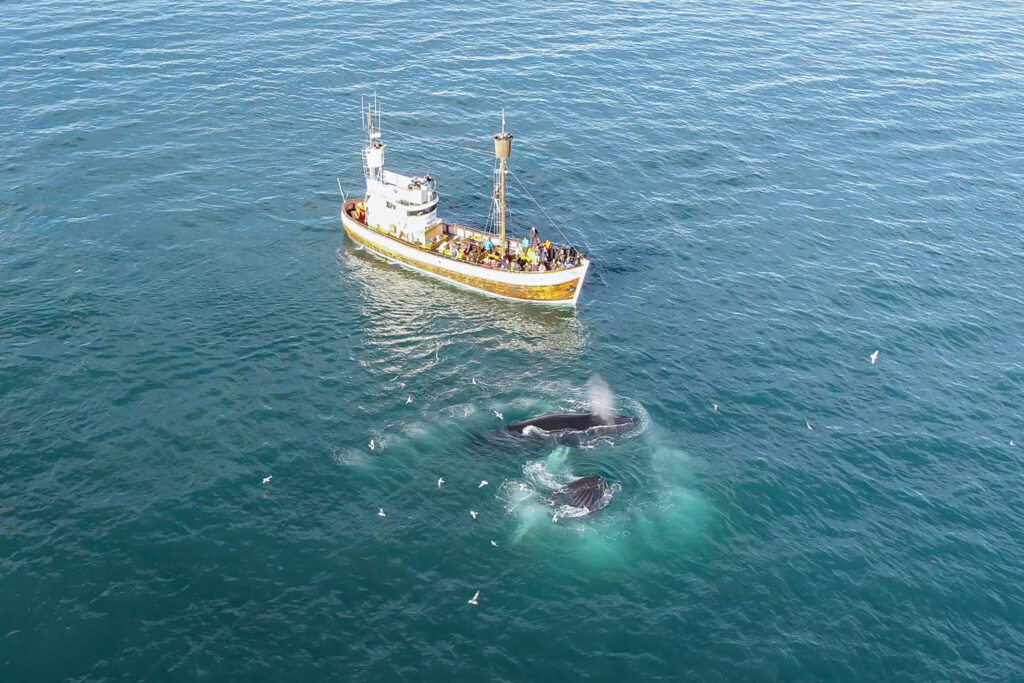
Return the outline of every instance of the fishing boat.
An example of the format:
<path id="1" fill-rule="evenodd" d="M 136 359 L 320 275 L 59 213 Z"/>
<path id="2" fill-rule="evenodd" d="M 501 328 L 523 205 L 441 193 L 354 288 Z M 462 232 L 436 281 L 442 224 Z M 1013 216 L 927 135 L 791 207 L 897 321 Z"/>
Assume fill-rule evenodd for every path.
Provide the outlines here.
<path id="1" fill-rule="evenodd" d="M 491 218 L 483 229 L 439 219 L 437 185 L 431 175 L 409 176 L 384 169 L 385 144 L 381 133 L 379 108 L 374 99 L 362 113 L 366 141 L 361 154 L 366 188 L 364 198 L 346 199 L 342 190 L 341 222 L 348 238 L 380 257 L 419 272 L 486 295 L 519 301 L 576 307 L 590 263 L 585 254 L 568 244 L 556 244 L 540 238 L 535 228 L 530 228 L 529 234 L 516 238 L 507 233 L 506 178 L 513 136 L 506 129 L 502 114 L 502 131 L 493 135 L 495 171 Z"/>

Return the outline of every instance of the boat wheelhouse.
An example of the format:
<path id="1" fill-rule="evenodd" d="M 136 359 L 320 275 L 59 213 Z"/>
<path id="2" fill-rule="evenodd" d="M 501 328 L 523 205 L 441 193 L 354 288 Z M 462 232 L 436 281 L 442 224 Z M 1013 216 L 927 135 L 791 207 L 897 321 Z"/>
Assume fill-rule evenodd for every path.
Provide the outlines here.
<path id="1" fill-rule="evenodd" d="M 516 239 L 506 234 L 506 189 L 507 161 L 511 149 L 512 135 L 504 130 L 494 135 L 495 181 L 490 229 L 475 228 L 445 221 L 437 216 L 438 198 L 436 183 L 431 175 L 407 176 L 384 169 L 385 144 L 380 131 L 380 110 L 372 105 L 362 116 L 367 138 L 362 157 L 366 190 L 364 199 L 344 200 L 341 215 L 342 225 L 348 237 L 370 251 L 388 260 L 454 284 L 496 297 L 529 302 L 573 306 L 577 303 L 590 263 L 586 256 L 571 246 L 542 241 L 532 227 L 529 235 Z"/>

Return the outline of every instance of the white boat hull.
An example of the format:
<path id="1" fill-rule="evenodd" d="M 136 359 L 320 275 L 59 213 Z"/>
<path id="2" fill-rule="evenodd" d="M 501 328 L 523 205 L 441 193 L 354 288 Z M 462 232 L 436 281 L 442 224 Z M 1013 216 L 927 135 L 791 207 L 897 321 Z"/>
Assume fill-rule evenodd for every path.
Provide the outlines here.
<path id="1" fill-rule="evenodd" d="M 497 270 L 457 259 L 411 244 L 371 227 L 349 215 L 357 201 L 349 201 L 343 206 L 341 214 L 342 225 L 349 237 L 372 252 L 390 261 L 453 284 L 491 296 L 512 300 L 553 305 L 576 306 L 590 262 L 583 258 L 580 264 L 572 268 L 545 272 L 522 272 Z"/>

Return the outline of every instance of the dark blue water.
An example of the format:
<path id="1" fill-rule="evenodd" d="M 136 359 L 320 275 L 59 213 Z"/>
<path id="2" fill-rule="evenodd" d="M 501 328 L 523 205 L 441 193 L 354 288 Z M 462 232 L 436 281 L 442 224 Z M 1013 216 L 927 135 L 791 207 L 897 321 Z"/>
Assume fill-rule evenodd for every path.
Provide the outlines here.
<path id="1" fill-rule="evenodd" d="M 1024 444 L 1024 334 L 1024 15 L 1018 2 L 419 3 L 8 2 L 0 5 L 0 680 L 1010 680 L 1024 677 Z M 445 217 L 481 223 L 489 207 L 490 161 L 449 144 L 486 150 L 503 106 L 515 140 L 511 167 L 595 263 L 575 315 L 499 302 L 423 279 L 352 248 L 339 228 L 336 177 L 355 195 L 361 183 L 359 97 L 380 94 L 392 169 L 437 177 Z M 619 409 L 642 419 L 635 432 L 562 449 L 489 437 L 506 420 L 590 405 L 589 381 L 606 381 Z M 615 486 L 609 507 L 596 515 L 552 521 L 542 498 L 563 480 L 598 473 Z M 555 232 L 528 199 L 512 194 L 517 222 Z"/>

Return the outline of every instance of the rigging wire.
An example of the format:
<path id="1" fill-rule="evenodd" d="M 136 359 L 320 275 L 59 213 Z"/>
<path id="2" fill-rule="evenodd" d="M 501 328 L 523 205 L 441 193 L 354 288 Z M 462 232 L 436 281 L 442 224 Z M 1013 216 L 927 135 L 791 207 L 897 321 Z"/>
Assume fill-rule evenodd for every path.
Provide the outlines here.
<path id="1" fill-rule="evenodd" d="M 565 234 L 546 211 L 541 205 L 526 188 L 524 184 L 519 179 L 517 175 L 509 168 L 508 171 L 520 186 L 525 194 L 533 201 L 553 226 L 562 236 L 566 240 L 566 244 L 571 247 L 575 248 L 571 240 Z"/>
<path id="2" fill-rule="evenodd" d="M 432 144 L 437 144 L 491 157 L 491 152 L 465 146 L 436 139 L 430 139 L 400 131 L 391 131 L 389 135 L 396 135 Z M 556 230 L 565 240 L 567 245 L 574 248 L 574 244 L 543 207 L 532 195 L 511 168 L 506 168 L 526 195 L 541 211 Z M 481 172 L 477 169 L 449 160 L 448 163 L 454 163 L 468 169 Z M 486 223 L 491 224 L 493 213 L 493 205 L 491 214 Z"/>
<path id="3" fill-rule="evenodd" d="M 400 152 L 395 152 L 396 155 L 404 155 L 409 154 L 414 156 L 418 156 L 431 162 L 440 165 L 445 165 L 449 164 L 461 167 L 479 175 L 490 176 L 490 173 L 466 164 L 449 159 L 442 159 L 434 157 L 422 152 L 403 150 Z"/>
<path id="4" fill-rule="evenodd" d="M 428 143 L 444 145 L 488 156 L 488 157 L 493 156 L 491 152 L 481 150 L 435 139 L 430 139 L 417 136 L 405 132 L 397 131 L 391 131 L 388 135 L 397 135 L 406 137 Z"/>

